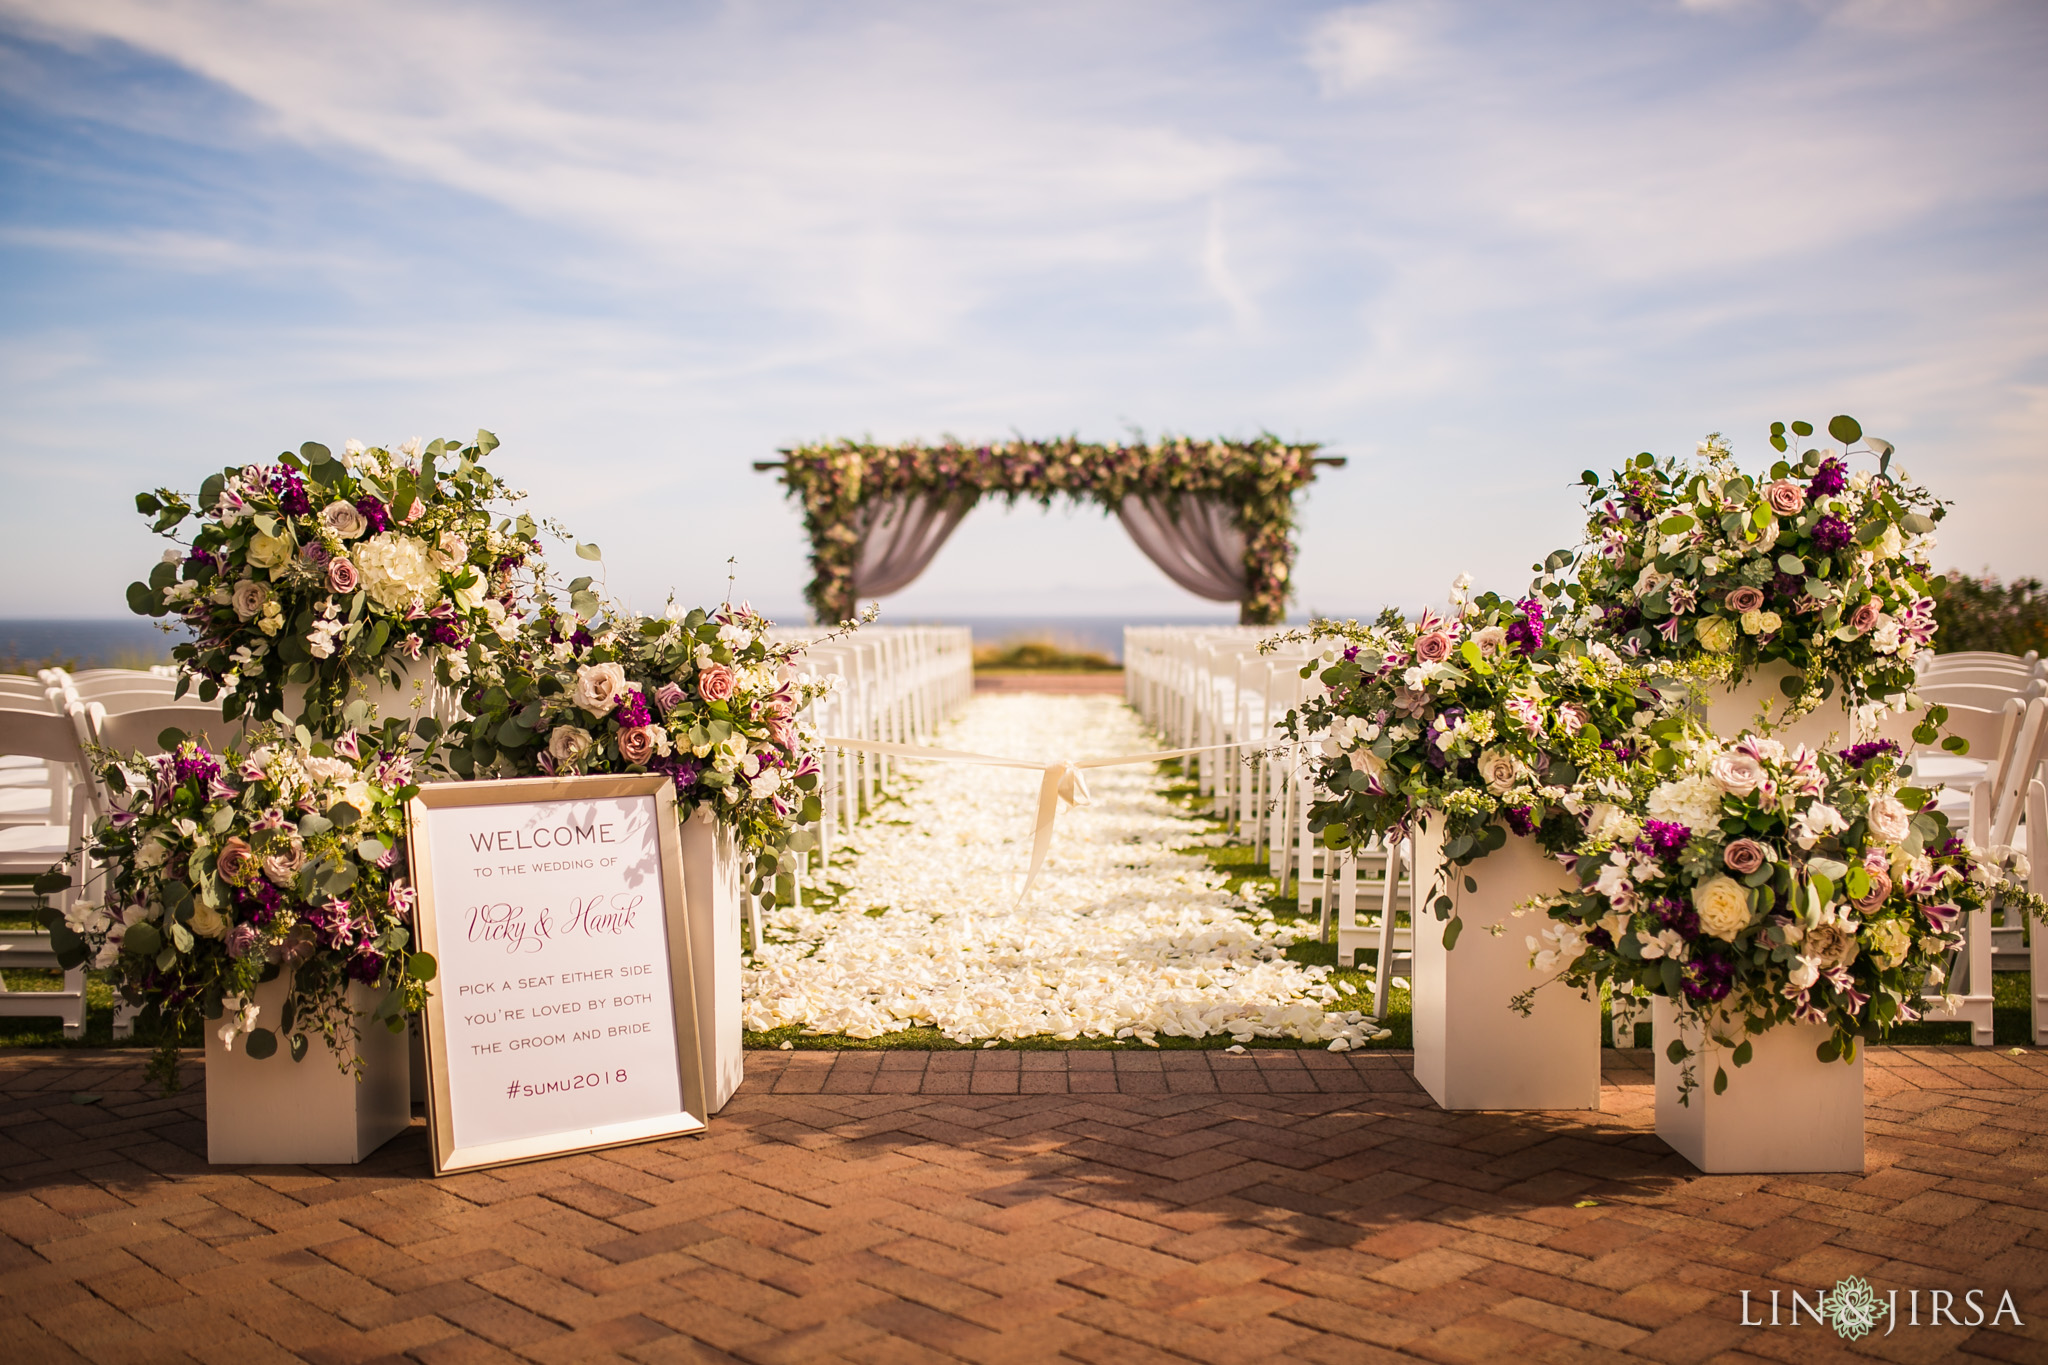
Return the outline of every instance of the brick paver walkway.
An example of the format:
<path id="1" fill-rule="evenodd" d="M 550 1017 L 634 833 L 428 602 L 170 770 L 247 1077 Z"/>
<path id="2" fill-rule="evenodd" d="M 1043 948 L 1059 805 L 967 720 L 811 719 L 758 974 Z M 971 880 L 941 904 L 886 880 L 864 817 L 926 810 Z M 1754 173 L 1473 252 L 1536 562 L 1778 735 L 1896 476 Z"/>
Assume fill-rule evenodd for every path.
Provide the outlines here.
<path id="1" fill-rule="evenodd" d="M 1604 1114 L 1445 1115 L 1417 1091 L 1404 1055 L 1153 1053 L 752 1054 L 749 1082 L 705 1137 L 431 1181 L 419 1125 L 358 1168 L 208 1168 L 203 1161 L 202 1086 L 165 1100 L 144 1093 L 136 1054 L 50 1053 L 0 1058 L 0 1361 L 358 1362 L 780 1361 L 934 1362 L 1587 1361 L 2048 1359 L 2048 1056 L 1924 1048 L 1879 1051 L 1869 1072 L 1870 1164 L 1864 1176 L 1699 1177 L 1651 1134 L 1645 1052 L 1612 1061 Z M 1743 1328 L 1740 1295 L 1827 1287 L 1848 1273 L 1906 1291 L 2012 1291 L 2024 1328 L 1906 1327 L 1850 1347 L 1825 1326 Z"/>

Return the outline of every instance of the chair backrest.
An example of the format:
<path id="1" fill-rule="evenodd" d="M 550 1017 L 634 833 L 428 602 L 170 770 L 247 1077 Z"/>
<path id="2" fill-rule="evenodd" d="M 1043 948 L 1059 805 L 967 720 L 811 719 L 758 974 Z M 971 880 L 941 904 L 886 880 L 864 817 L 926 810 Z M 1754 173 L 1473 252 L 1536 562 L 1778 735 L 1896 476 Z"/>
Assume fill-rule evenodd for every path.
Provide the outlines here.
<path id="1" fill-rule="evenodd" d="M 95 670 L 89 675 L 72 675 L 68 689 L 70 694 L 81 700 L 94 701 L 117 695 L 142 693 L 153 696 L 170 697 L 176 692 L 177 680 L 146 671 L 128 670 Z"/>
<path id="2" fill-rule="evenodd" d="M 38 759 L 73 775 L 86 791 L 91 791 L 89 761 L 81 745 L 79 731 L 72 718 L 53 709 L 38 710 L 0 704 L 0 755 Z M 72 782 L 53 783 L 52 822 L 65 823 Z"/>
<path id="3" fill-rule="evenodd" d="M 217 708 L 202 704 L 169 705 L 109 713 L 97 703 L 88 703 L 86 710 L 88 730 L 98 744 L 119 754 L 163 752 L 159 737 L 165 730 L 176 729 L 192 738 L 201 739 L 216 753 L 241 739 L 241 724 L 223 719 Z"/>
<path id="4" fill-rule="evenodd" d="M 2006 700 L 2017 697 L 2023 700 L 2042 695 L 2044 689 L 2040 680 L 2030 679 L 2021 685 L 1964 682 L 1950 683 L 1938 680 L 1919 684 L 1916 690 L 1923 703 L 1950 706 L 1964 705 L 1991 710 L 2001 709 Z"/>
<path id="5" fill-rule="evenodd" d="M 2014 655 L 1991 651 L 1959 651 L 1923 656 L 1922 671 L 1936 671 L 1957 666 L 2005 666 L 2030 671 L 2037 667 L 2040 661 L 2037 651 L 2029 651 L 2023 655 Z"/>
<path id="6" fill-rule="evenodd" d="M 178 698 L 173 693 L 174 684 L 160 689 L 107 691 L 93 696 L 79 696 L 71 699 L 75 702 L 97 705 L 110 715 L 169 706 L 185 707 L 189 706 L 217 710 L 217 704 L 200 703 L 196 697 Z"/>
<path id="7" fill-rule="evenodd" d="M 14 706 L 30 709 L 49 709 L 54 713 L 57 709 L 50 700 L 49 687 L 39 680 L 19 675 L 0 675 L 0 705 Z"/>
<path id="8" fill-rule="evenodd" d="M 2010 844 L 2022 812 L 2027 783 L 2033 779 L 2048 752 L 2048 700 L 2037 697 L 2027 702 L 2017 732 L 1993 779 L 1988 842 L 1992 848 Z"/>
<path id="9" fill-rule="evenodd" d="M 1960 684 L 1998 686 L 2023 690 L 2041 676 L 2036 669 L 1970 664 L 1928 670 L 1919 675 L 1916 691 L 1931 687 L 1946 687 Z"/>

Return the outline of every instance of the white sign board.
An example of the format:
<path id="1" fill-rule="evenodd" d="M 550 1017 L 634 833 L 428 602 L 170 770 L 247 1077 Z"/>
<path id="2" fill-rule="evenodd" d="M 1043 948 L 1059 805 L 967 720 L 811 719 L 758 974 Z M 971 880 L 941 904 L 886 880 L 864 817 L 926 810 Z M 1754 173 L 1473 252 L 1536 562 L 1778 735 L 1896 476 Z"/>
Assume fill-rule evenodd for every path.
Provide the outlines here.
<path id="1" fill-rule="evenodd" d="M 436 1174 L 701 1131 L 705 1112 L 673 787 L 665 776 L 438 783 L 424 787 L 412 805 L 409 847 L 419 895 L 419 946 L 439 963 L 425 1022 Z"/>

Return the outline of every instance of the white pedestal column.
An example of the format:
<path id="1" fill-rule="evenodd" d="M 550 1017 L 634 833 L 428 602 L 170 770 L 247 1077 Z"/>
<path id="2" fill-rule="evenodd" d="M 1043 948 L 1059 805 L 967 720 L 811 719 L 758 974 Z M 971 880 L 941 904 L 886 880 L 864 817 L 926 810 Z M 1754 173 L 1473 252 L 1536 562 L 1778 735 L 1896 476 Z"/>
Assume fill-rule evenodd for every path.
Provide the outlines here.
<path id="1" fill-rule="evenodd" d="M 1753 1047 L 1750 1063 L 1736 1068 L 1725 1050 L 1703 1039 L 1697 1028 L 1685 1027 L 1673 1002 L 1659 996 L 1651 1002 L 1655 1043 L 1656 1129 L 1660 1138 L 1705 1173 L 1861 1172 L 1864 1168 L 1864 1058 L 1860 1047 L 1853 1063 L 1819 1061 L 1814 1051 L 1831 1033 L 1821 1025 L 1785 1025 L 1754 1036 L 1727 1030 L 1738 1043 L 1746 1037 Z M 1697 1084 L 1685 1105 L 1678 1102 L 1682 1068 L 1666 1055 L 1674 1038 L 1692 1049 Z M 1716 1069 L 1725 1067 L 1729 1081 L 1724 1094 L 1712 1093 Z"/>
<path id="2" fill-rule="evenodd" d="M 353 1164 L 407 1128 L 412 1120 L 408 1039 L 365 1017 L 382 996 L 378 988 L 352 986 L 349 1005 L 358 1012 L 358 1050 L 366 1065 L 362 1082 L 338 1068 L 334 1054 L 316 1037 L 303 1060 L 294 1062 L 281 1037 L 278 1052 L 260 1061 L 247 1057 L 243 1037 L 231 1053 L 219 1039 L 216 1023 L 209 1022 L 206 1035 L 205 1076 L 209 1163 L 218 1164 Z M 286 982 L 282 976 L 257 990 L 258 1026 L 275 1029 L 282 1012 Z"/>
<path id="3" fill-rule="evenodd" d="M 741 1014 L 741 899 L 745 889 L 744 853 L 729 827 L 698 814 L 681 823 L 684 875 L 700 1045 L 707 1105 L 712 1114 L 720 1110 L 744 1079 Z"/>
<path id="4" fill-rule="evenodd" d="M 1773 720 L 1781 718 L 1790 702 L 1781 689 L 1780 682 L 1796 672 L 1783 662 L 1769 662 L 1752 671 L 1739 686 L 1732 688 L 1716 686 L 1704 691 L 1702 697 L 1710 730 L 1725 741 L 1753 729 L 1765 699 L 1770 701 Z M 1775 731 L 1774 736 L 1790 747 L 1801 743 L 1814 750 L 1846 747 L 1855 742 L 1853 723 L 1839 688 L 1814 710 Z"/>
<path id="5" fill-rule="evenodd" d="M 1452 891 L 1464 926 L 1454 949 L 1443 948 L 1444 921 L 1436 920 L 1429 893 L 1441 862 L 1442 816 L 1433 814 L 1415 836 L 1413 1024 L 1417 1081 L 1447 1110 L 1596 1109 L 1600 1107 L 1600 1005 L 1559 984 L 1538 992 L 1530 1016 L 1510 1009 L 1511 998 L 1549 979 L 1529 966 L 1528 936 L 1540 936 L 1550 921 L 1534 914 L 1517 918 L 1511 912 L 1519 901 L 1572 886 L 1564 871 L 1529 838 L 1510 835 L 1504 847 L 1453 874 Z M 1476 893 L 1462 889 L 1467 872 L 1478 885 Z M 1487 931 L 1490 925 L 1504 926 L 1498 937 Z"/>

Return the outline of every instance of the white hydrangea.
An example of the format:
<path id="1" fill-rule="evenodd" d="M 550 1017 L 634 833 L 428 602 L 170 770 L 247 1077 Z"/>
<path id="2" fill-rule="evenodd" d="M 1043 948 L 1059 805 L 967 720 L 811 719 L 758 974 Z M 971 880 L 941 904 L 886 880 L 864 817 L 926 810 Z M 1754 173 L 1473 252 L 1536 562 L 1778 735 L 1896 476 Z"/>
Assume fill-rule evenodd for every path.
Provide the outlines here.
<path id="1" fill-rule="evenodd" d="M 1678 824 L 1695 831 L 1711 830 L 1719 823 L 1723 790 L 1710 775 L 1693 774 L 1658 785 L 1648 797 L 1647 809 L 1651 819 Z"/>
<path id="2" fill-rule="evenodd" d="M 432 562 L 428 547 L 415 537 L 395 532 L 384 532 L 362 543 L 355 552 L 355 560 L 365 588 L 378 606 L 388 612 L 400 612 L 415 600 L 430 605 L 437 596 L 440 577 Z"/>

